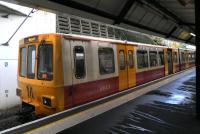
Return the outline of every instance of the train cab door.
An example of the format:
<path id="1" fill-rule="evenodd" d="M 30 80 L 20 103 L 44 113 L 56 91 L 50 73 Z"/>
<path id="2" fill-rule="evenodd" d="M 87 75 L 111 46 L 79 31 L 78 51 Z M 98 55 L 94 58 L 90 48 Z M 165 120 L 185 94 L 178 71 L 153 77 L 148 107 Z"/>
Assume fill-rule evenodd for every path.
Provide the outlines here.
<path id="1" fill-rule="evenodd" d="M 123 90 L 136 85 L 136 81 L 135 76 L 136 78 L 136 73 L 134 72 L 136 72 L 134 64 L 134 46 L 129 45 L 125 46 L 127 45 L 117 45 L 118 60 L 119 72 L 119 90 Z"/>
<path id="2" fill-rule="evenodd" d="M 168 75 L 173 73 L 173 66 L 172 53 L 172 49 L 168 49 L 167 51 L 167 55 L 168 67 Z"/>

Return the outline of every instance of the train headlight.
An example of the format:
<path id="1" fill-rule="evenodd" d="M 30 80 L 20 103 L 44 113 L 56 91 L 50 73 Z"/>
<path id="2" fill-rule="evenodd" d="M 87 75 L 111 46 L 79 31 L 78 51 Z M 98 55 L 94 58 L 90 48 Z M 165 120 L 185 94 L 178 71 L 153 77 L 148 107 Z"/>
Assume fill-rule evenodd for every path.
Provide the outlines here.
<path id="1" fill-rule="evenodd" d="M 53 96 L 42 96 L 42 103 L 44 106 L 51 107 L 51 108 L 55 107 L 55 97 Z"/>

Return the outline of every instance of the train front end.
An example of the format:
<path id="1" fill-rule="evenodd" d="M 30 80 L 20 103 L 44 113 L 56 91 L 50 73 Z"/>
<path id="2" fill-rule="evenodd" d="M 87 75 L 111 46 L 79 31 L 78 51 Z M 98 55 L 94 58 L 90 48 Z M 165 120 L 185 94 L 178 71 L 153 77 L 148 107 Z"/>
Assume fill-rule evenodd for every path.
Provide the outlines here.
<path id="1" fill-rule="evenodd" d="M 62 75 L 62 68 L 61 61 L 57 58 L 61 57 L 60 52 L 61 46 L 56 44 L 60 44 L 60 40 L 59 35 L 53 34 L 45 34 L 41 35 L 38 35 L 25 38 L 20 41 L 19 49 L 18 64 L 18 82 L 17 95 L 21 97 L 22 103 L 22 112 L 26 112 L 27 108 L 29 111 L 27 112 L 33 111 L 37 115 L 43 115 L 43 114 L 47 115 L 55 113 L 63 110 L 64 108 L 63 82 Z"/>

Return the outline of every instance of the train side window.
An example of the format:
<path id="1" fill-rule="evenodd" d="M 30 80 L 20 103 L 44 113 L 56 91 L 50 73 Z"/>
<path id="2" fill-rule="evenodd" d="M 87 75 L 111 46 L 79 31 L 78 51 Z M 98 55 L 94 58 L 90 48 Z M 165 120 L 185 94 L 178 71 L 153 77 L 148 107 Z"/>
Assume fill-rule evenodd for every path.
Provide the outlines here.
<path id="1" fill-rule="evenodd" d="M 119 60 L 120 66 L 120 70 L 124 70 L 125 68 L 125 59 L 124 50 L 120 50 L 119 53 Z"/>
<path id="2" fill-rule="evenodd" d="M 148 67 L 148 54 L 146 50 L 138 50 L 137 53 L 137 63 L 138 69 L 140 69 Z"/>
<path id="3" fill-rule="evenodd" d="M 111 48 L 99 48 L 98 50 L 99 64 L 100 74 L 107 74 L 114 73 L 115 71 L 114 55 L 113 49 Z"/>
<path id="4" fill-rule="evenodd" d="M 134 62 L 133 51 L 131 50 L 128 51 L 128 56 L 129 68 L 134 68 Z"/>
<path id="5" fill-rule="evenodd" d="M 20 51 L 20 76 L 25 77 L 26 73 L 26 48 L 24 47 L 25 48 L 21 48 Z"/>
<path id="6" fill-rule="evenodd" d="M 164 65 L 164 52 L 159 52 L 158 61 L 159 59 L 159 65 Z"/>
<path id="7" fill-rule="evenodd" d="M 185 62 L 185 55 L 182 51 L 181 56 L 181 61 L 184 62 Z"/>
<path id="8" fill-rule="evenodd" d="M 74 60 L 75 72 L 75 76 L 77 79 L 81 79 L 84 78 L 86 73 L 85 68 L 85 57 L 84 48 L 81 46 L 75 46 L 74 49 Z"/>
<path id="9" fill-rule="evenodd" d="M 149 52 L 150 60 L 150 66 L 153 67 L 157 66 L 158 65 L 157 60 L 157 52 L 155 51 L 151 51 Z"/>
<path id="10" fill-rule="evenodd" d="M 177 63 L 178 62 L 177 58 L 178 60 L 177 56 L 177 52 L 174 52 L 174 62 Z"/>
<path id="11" fill-rule="evenodd" d="M 35 63 L 36 53 L 36 49 L 35 45 L 32 45 L 28 46 L 28 59 L 27 63 L 28 61 L 27 73 L 27 77 L 31 79 L 33 79 L 35 76 Z"/>

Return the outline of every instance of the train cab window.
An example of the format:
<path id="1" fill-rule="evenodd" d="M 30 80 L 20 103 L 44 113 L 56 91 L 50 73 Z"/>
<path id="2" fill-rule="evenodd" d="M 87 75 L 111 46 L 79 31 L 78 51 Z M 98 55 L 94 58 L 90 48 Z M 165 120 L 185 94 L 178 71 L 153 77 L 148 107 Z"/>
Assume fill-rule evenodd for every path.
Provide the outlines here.
<path id="1" fill-rule="evenodd" d="M 75 46 L 74 49 L 74 60 L 75 72 L 75 76 L 77 79 L 81 79 L 85 77 L 86 72 L 85 67 L 85 57 L 84 48 L 81 46 Z"/>
<path id="2" fill-rule="evenodd" d="M 113 49 L 111 48 L 99 48 L 98 51 L 99 60 L 99 64 L 100 74 L 107 74 L 114 73 L 115 71 L 114 55 Z"/>
<path id="3" fill-rule="evenodd" d="M 43 44 L 39 46 L 38 49 L 38 79 L 41 80 L 52 80 L 53 78 L 53 46 L 49 44 Z"/>
<path id="4" fill-rule="evenodd" d="M 125 68 L 125 59 L 124 50 L 120 50 L 119 53 L 119 60 L 120 66 L 120 70 L 124 70 Z"/>
<path id="5" fill-rule="evenodd" d="M 164 52 L 159 52 L 159 54 L 158 58 L 159 64 L 160 66 L 164 65 Z"/>
<path id="6" fill-rule="evenodd" d="M 25 77 L 26 73 L 26 48 L 21 48 L 20 51 L 20 76 Z"/>
<path id="7" fill-rule="evenodd" d="M 137 63 L 138 69 L 147 68 L 148 66 L 148 54 L 146 50 L 138 50 L 137 53 Z"/>
<path id="8" fill-rule="evenodd" d="M 129 68 L 134 68 L 134 58 L 133 51 L 131 50 L 128 51 L 128 56 Z"/>
<path id="9" fill-rule="evenodd" d="M 150 60 L 150 66 L 153 67 L 157 66 L 158 65 L 157 60 L 157 52 L 155 51 L 151 51 L 149 52 Z"/>
<path id="10" fill-rule="evenodd" d="M 28 46 L 28 59 L 27 63 L 28 61 L 27 73 L 27 77 L 31 79 L 33 79 L 35 76 L 35 60 L 36 56 L 35 58 L 36 54 L 36 49 L 35 45 L 32 45 Z"/>

